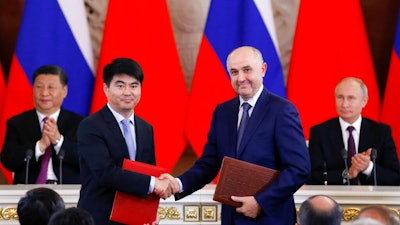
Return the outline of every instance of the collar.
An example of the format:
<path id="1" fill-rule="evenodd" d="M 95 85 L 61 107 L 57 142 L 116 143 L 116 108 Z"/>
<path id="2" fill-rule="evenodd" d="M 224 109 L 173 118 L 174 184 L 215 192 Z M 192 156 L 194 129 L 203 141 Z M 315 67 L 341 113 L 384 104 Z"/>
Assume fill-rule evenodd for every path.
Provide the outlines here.
<path id="1" fill-rule="evenodd" d="M 55 119 L 57 121 L 58 118 L 60 113 L 61 109 L 58 109 L 56 112 L 50 115 L 47 115 L 43 114 L 36 110 L 37 115 L 39 119 L 39 121 L 43 121 L 44 118 L 48 116 L 49 117 Z"/>
<path id="2" fill-rule="evenodd" d="M 126 118 L 123 117 L 123 116 L 111 108 L 109 104 L 107 102 L 107 106 L 110 110 L 115 118 L 118 122 L 119 123 Z M 132 113 L 129 117 L 129 120 L 133 123 L 131 124 L 135 124 L 134 121 L 134 112 L 132 109 Z"/>
<path id="3" fill-rule="evenodd" d="M 254 107 L 264 88 L 264 87 L 262 84 L 259 89 L 255 94 L 254 96 L 250 98 L 246 101 L 244 101 L 244 100 L 240 95 L 239 98 L 239 102 L 240 100 L 239 106 L 241 106 L 243 102 L 247 102 L 248 103 L 253 107 Z"/>

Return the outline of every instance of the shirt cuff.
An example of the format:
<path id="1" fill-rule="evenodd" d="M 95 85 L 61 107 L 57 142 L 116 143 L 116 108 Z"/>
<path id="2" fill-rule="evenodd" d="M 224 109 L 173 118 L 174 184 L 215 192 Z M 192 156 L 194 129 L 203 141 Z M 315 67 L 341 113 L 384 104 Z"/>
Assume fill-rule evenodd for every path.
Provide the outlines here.
<path id="1" fill-rule="evenodd" d="M 369 163 L 369 165 L 366 170 L 365 170 L 361 172 L 369 177 L 371 175 L 374 165 L 374 164 L 371 160 Z"/>
<path id="2" fill-rule="evenodd" d="M 37 141 L 35 145 L 35 157 L 36 161 L 38 161 L 40 156 L 41 156 L 45 153 L 43 152 L 41 152 L 40 149 L 39 141 Z"/>
<path id="3" fill-rule="evenodd" d="M 150 184 L 149 187 L 148 194 L 153 193 L 154 192 L 155 182 L 155 177 L 153 176 L 151 176 Z"/>
<path id="4" fill-rule="evenodd" d="M 179 193 L 183 192 L 183 185 L 180 179 L 179 178 L 175 178 L 178 183 L 179 187 Z"/>

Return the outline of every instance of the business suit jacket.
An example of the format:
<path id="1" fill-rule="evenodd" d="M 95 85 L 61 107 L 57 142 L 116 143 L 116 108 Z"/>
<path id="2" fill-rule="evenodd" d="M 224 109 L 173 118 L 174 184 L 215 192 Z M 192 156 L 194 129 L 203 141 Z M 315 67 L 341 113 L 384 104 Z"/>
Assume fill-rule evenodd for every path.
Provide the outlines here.
<path id="1" fill-rule="evenodd" d="M 343 180 L 342 173 L 345 168 L 345 164 L 341 152 L 344 147 L 341 128 L 338 117 L 326 121 L 318 125 L 311 127 L 310 131 L 309 146 L 309 151 L 311 160 L 312 172 L 307 184 L 322 185 L 326 179 L 329 185 L 343 185 Z M 375 165 L 378 185 L 399 185 L 400 179 L 399 164 L 395 145 L 391 133 L 391 127 L 366 118 L 362 118 L 358 152 L 363 152 L 371 148 L 377 148 L 376 164 Z M 374 180 L 373 173 L 368 177 L 361 173 L 358 176 L 359 180 L 362 185 L 374 185 Z M 327 176 L 322 175 L 327 170 Z M 326 165 L 324 169 L 324 161 Z"/>
<path id="2" fill-rule="evenodd" d="M 13 184 L 25 184 L 26 170 L 26 164 L 25 159 L 28 148 L 34 152 L 36 143 L 41 137 L 42 133 L 39 120 L 35 109 L 33 109 L 10 118 L 7 122 L 7 128 L 1 156 L 1 161 L 6 169 L 14 172 Z M 61 109 L 57 121 L 57 125 L 60 133 L 65 137 L 61 148 L 66 152 L 62 164 L 62 182 L 65 184 L 79 184 L 80 182 L 78 156 L 76 142 L 76 131 L 79 124 L 83 118 L 82 116 L 67 110 Z M 42 158 L 41 156 L 37 162 L 35 158 L 34 154 L 29 162 L 28 183 L 33 184 L 35 183 L 40 171 Z M 53 148 L 52 157 L 52 162 L 55 175 L 59 178 L 59 168 L 60 162 Z"/>
<path id="3" fill-rule="evenodd" d="M 119 125 L 109 108 L 106 106 L 99 111 L 88 117 L 82 121 L 78 129 L 78 150 L 80 158 L 81 174 L 82 184 L 78 203 L 78 207 L 86 209 L 94 218 L 96 225 L 112 224 L 109 220 L 114 198 L 116 191 L 120 191 L 132 195 L 139 197 L 146 197 L 149 188 L 150 180 L 149 176 L 127 171 L 121 169 L 124 157 L 129 159 L 129 152 Z M 152 126 L 140 118 L 136 116 L 134 117 L 136 136 L 136 144 L 137 148 L 136 161 L 139 161 L 155 165 L 155 157 L 153 131 Z M 134 217 L 136 212 L 132 212 Z"/>
<path id="4" fill-rule="evenodd" d="M 269 186 L 255 197 L 263 212 L 255 220 L 235 212 L 235 208 L 227 205 L 222 204 L 222 225 L 231 225 L 234 219 L 235 225 L 256 224 L 293 225 L 295 221 L 295 208 L 293 195 L 309 176 L 310 168 L 309 157 L 298 113 L 293 104 L 275 95 L 264 89 L 255 105 L 242 139 L 241 144 L 236 155 L 237 129 L 239 102 L 238 97 L 217 106 L 213 114 L 211 126 L 208 135 L 208 140 L 204 148 L 202 156 L 197 160 L 192 168 L 179 177 L 182 182 L 184 191 L 176 195 L 176 199 L 182 198 L 201 188 L 206 184 L 212 181 L 219 171 L 223 157 L 228 156 L 281 171 L 279 177 Z"/>

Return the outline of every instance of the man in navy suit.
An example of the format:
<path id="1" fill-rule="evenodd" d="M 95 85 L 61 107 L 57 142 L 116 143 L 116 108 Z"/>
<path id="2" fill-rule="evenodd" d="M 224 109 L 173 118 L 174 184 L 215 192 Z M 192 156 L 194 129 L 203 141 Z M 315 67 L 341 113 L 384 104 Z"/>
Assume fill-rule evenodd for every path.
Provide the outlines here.
<path id="1" fill-rule="evenodd" d="M 78 129 L 78 150 L 80 157 L 81 175 L 82 183 L 78 207 L 85 209 L 93 216 L 96 225 L 111 224 L 117 224 L 109 220 L 116 191 L 144 198 L 150 193 L 155 193 L 164 198 L 171 196 L 172 188 L 168 179 L 161 179 L 133 172 L 122 170 L 122 163 L 125 158 L 155 165 L 155 156 L 153 127 L 135 114 L 133 109 L 140 100 L 142 83 L 144 78 L 142 69 L 138 63 L 128 58 L 117 58 L 105 67 L 103 71 L 104 91 L 109 102 L 102 109 L 83 120 Z M 123 120 L 129 120 L 130 137 L 136 147 L 131 153 L 124 136 Z M 139 216 L 136 212 L 132 212 L 132 216 Z"/>
<path id="2" fill-rule="evenodd" d="M 295 224 L 296 216 L 293 194 L 302 186 L 309 176 L 310 164 L 308 152 L 298 112 L 292 103 L 269 92 L 263 85 L 263 78 L 268 68 L 259 50 L 249 46 L 245 46 L 232 50 L 227 59 L 227 68 L 230 75 L 232 85 L 238 96 L 217 106 L 214 112 L 210 129 L 208 135 L 208 140 L 204 148 L 202 156 L 196 161 L 194 166 L 176 179 L 169 177 L 174 183 L 174 192 L 179 192 L 174 196 L 178 199 L 185 197 L 209 183 L 215 178 L 220 168 L 223 157 L 228 156 L 278 170 L 280 174 L 277 179 L 261 192 L 254 196 L 231 196 L 232 200 L 243 203 L 237 208 L 223 204 L 221 213 L 222 225 L 244 225 L 257 224 L 291 225 Z M 241 105 L 245 102 L 250 104 L 249 119 L 239 146 L 237 148 L 238 131 L 239 123 L 243 110 Z"/>
<path id="3" fill-rule="evenodd" d="M 46 65 L 39 68 L 34 72 L 33 79 L 33 96 L 35 109 L 24 112 L 11 118 L 7 122 L 7 126 L 5 138 L 1 155 L 1 161 L 6 169 L 14 172 L 13 184 L 24 184 L 26 181 L 26 157 L 28 151 L 32 151 L 31 158 L 29 163 L 28 180 L 28 184 L 43 183 L 60 183 L 60 155 L 63 154 L 62 169 L 62 183 L 69 184 L 80 184 L 80 179 L 78 157 L 76 142 L 76 134 L 77 128 L 83 116 L 61 108 L 64 99 L 67 95 L 68 90 L 67 86 L 68 78 L 64 70 L 58 66 L 54 65 Z M 50 148 L 51 154 L 48 166 L 42 168 L 41 164 L 44 159 L 45 150 Z M 37 180 L 39 173 L 45 169 L 47 174 L 42 181 Z"/>
<path id="4" fill-rule="evenodd" d="M 307 184 L 321 185 L 325 183 L 329 185 L 347 185 L 349 178 L 354 184 L 369 185 L 374 185 L 376 179 L 377 185 L 400 185 L 400 175 L 399 164 L 395 145 L 391 133 L 391 128 L 387 125 L 379 123 L 361 116 L 362 109 L 366 106 L 368 99 L 368 91 L 366 86 L 360 79 L 352 77 L 347 77 L 340 81 L 335 88 L 336 110 L 339 116 L 328 120 L 318 125 L 311 127 L 310 131 L 309 146 L 309 151 L 311 160 L 312 172 Z M 347 157 L 348 141 L 351 133 L 346 129 L 350 126 L 354 127 L 352 134 L 357 152 L 350 160 L 348 171 L 346 169 L 345 162 L 343 156 Z M 375 164 L 371 158 L 372 147 L 376 149 L 376 153 Z"/>

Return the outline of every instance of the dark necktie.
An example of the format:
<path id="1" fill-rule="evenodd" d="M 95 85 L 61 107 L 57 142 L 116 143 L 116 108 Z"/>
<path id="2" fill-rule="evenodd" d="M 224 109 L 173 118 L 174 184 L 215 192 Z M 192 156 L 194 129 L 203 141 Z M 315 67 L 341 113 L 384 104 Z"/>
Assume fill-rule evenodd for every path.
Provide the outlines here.
<path id="1" fill-rule="evenodd" d="M 249 119 L 249 114 L 248 112 L 251 107 L 251 105 L 246 102 L 245 101 L 242 105 L 243 109 L 242 117 L 239 126 L 238 131 L 237 146 L 237 150 L 239 149 L 240 143 L 244 133 L 245 128 Z"/>
<path id="2" fill-rule="evenodd" d="M 42 157 L 40 173 L 39 174 L 36 181 L 36 184 L 45 184 L 47 179 L 47 174 L 48 166 L 51 156 L 52 149 L 50 144 L 45 150 L 45 152 L 43 156 Z M 43 129 L 45 125 L 44 125 L 47 119 L 47 117 L 46 116 L 43 120 Z"/>
<path id="3" fill-rule="evenodd" d="M 353 132 L 355 128 L 352 126 L 348 126 L 347 129 L 349 133 L 348 144 L 348 159 L 347 157 L 349 168 L 351 165 L 351 158 L 356 154 L 356 150 L 355 143 L 352 133 Z"/>
<path id="4" fill-rule="evenodd" d="M 352 126 L 350 126 L 346 128 L 349 132 L 348 145 L 348 156 L 347 161 L 348 159 L 348 163 L 349 169 L 351 166 L 351 158 L 356 154 L 356 150 L 354 138 L 352 134 L 352 132 L 356 129 Z M 357 185 L 358 183 L 358 179 L 356 178 L 352 179 L 350 181 L 351 186 L 352 185 Z"/>
<path id="5" fill-rule="evenodd" d="M 136 149 L 135 145 L 133 141 L 133 137 L 131 133 L 130 126 L 130 121 L 129 119 L 125 119 L 121 121 L 123 128 L 124 136 L 128 149 L 129 155 L 131 160 L 135 160 L 136 153 Z"/>

